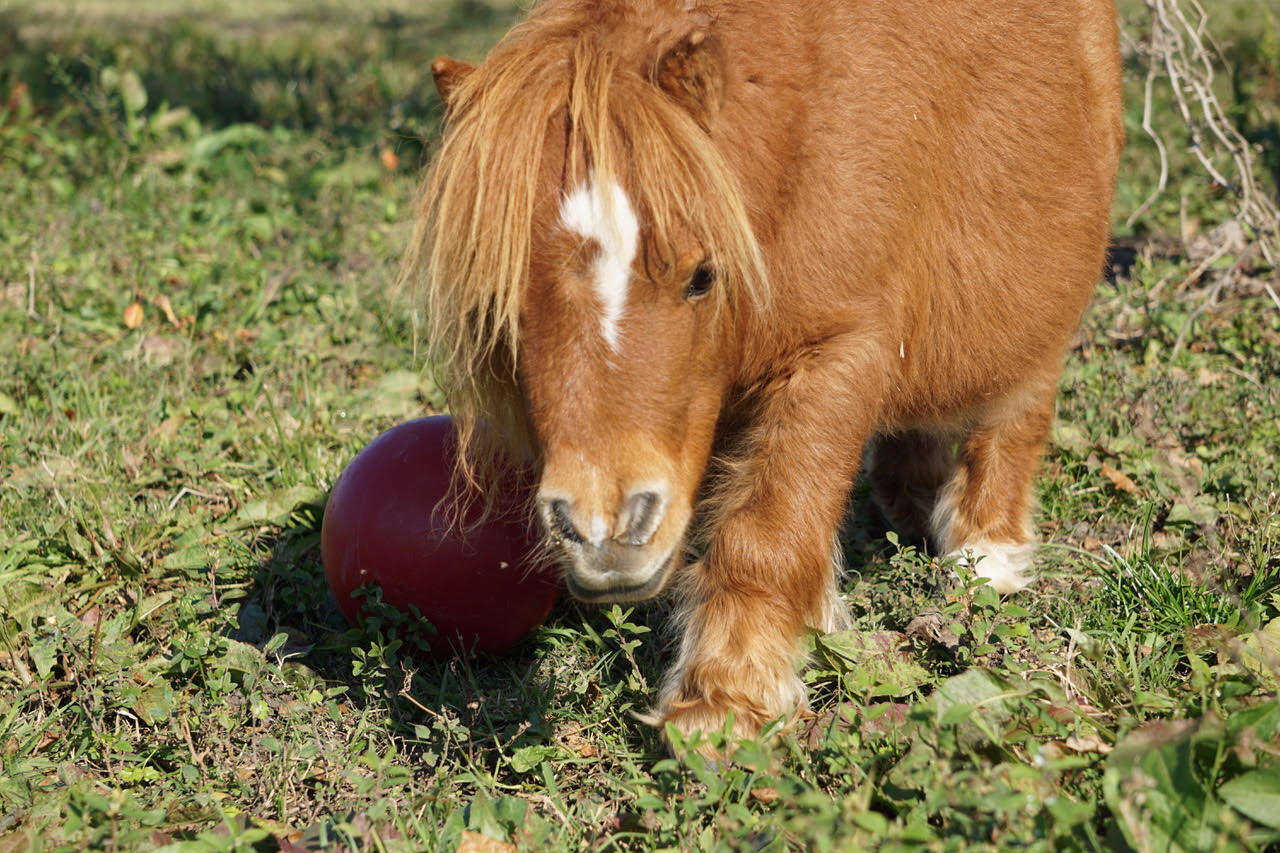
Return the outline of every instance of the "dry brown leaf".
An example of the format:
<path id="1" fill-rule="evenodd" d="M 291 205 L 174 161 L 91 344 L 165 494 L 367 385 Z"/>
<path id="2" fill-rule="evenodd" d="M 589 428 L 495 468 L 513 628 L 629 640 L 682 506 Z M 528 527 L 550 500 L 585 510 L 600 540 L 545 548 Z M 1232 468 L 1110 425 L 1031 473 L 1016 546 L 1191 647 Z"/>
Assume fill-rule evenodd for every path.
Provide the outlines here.
<path id="1" fill-rule="evenodd" d="M 572 724 L 567 728 L 560 732 L 559 736 L 566 748 L 584 758 L 593 758 L 599 754 L 599 749 L 581 734 L 586 728 L 577 724 Z"/>
<path id="2" fill-rule="evenodd" d="M 20 823 L 19 827 L 0 836 L 0 853 L 18 853 L 38 848 L 34 840 L 36 830 Z"/>
<path id="3" fill-rule="evenodd" d="M 122 466 L 130 479 L 133 479 L 137 477 L 145 460 L 145 456 L 142 452 L 126 446 L 120 448 L 120 458 Z"/>
<path id="4" fill-rule="evenodd" d="M 469 831 L 464 831 L 456 853 L 514 853 L 518 848 L 514 845 L 507 842 L 497 840 L 483 834 Z"/>
<path id="5" fill-rule="evenodd" d="M 906 636 L 937 644 L 949 649 L 959 648 L 960 639 L 949 626 L 949 622 L 941 612 L 935 610 L 920 615 L 912 619 L 908 624 L 905 630 Z"/>
<path id="6" fill-rule="evenodd" d="M 135 301 L 125 308 L 123 315 L 123 323 L 126 328 L 131 329 L 135 329 L 141 325 L 144 315 L 144 309 L 141 303 Z"/>
<path id="7" fill-rule="evenodd" d="M 1095 732 L 1081 736 L 1070 736 L 1061 743 L 1068 749 L 1077 753 L 1095 753 L 1104 755 L 1110 753 L 1114 747 L 1104 742 Z"/>
<path id="8" fill-rule="evenodd" d="M 166 295 L 162 294 L 152 300 L 153 304 L 161 310 L 167 320 L 174 328 L 179 329 L 183 328 L 183 324 L 174 312 L 170 301 Z"/>
<path id="9" fill-rule="evenodd" d="M 160 437 L 166 439 L 172 439 L 176 434 L 186 419 L 186 413 L 178 413 L 167 418 L 149 432 L 149 437 Z"/>
<path id="10" fill-rule="evenodd" d="M 1136 483 L 1126 474 L 1107 463 L 1103 463 L 1100 469 L 1100 473 L 1108 479 L 1118 489 L 1129 494 L 1137 494 L 1140 490 Z"/>
<path id="11" fill-rule="evenodd" d="M 776 801 L 779 796 L 777 789 L 773 787 L 761 787 L 751 789 L 750 793 L 753 799 L 765 804 L 770 804 Z"/>
<path id="12" fill-rule="evenodd" d="M 140 343 L 139 352 L 143 359 L 149 364 L 160 367 L 173 363 L 186 346 L 186 342 L 183 338 L 167 335 L 146 335 Z"/>
<path id="13" fill-rule="evenodd" d="M 887 734 L 903 726 L 906 722 L 911 706 L 904 703 L 887 702 L 877 703 L 867 706 L 866 711 L 861 717 L 859 728 L 864 737 L 868 737 Z M 879 715 L 871 719 L 870 713 L 874 709 Z"/>
<path id="14" fill-rule="evenodd" d="M 1199 385 L 1204 386 L 1208 386 L 1213 385 L 1227 378 L 1226 374 L 1214 371 L 1206 367 L 1200 367 L 1197 372 L 1196 379 Z"/>
<path id="15" fill-rule="evenodd" d="M 16 113 L 21 105 L 29 99 L 29 92 L 27 84 L 19 82 L 11 88 L 7 101 L 6 108 L 6 112 L 11 116 Z"/>
<path id="16" fill-rule="evenodd" d="M 186 159 L 186 153 L 177 149 L 164 149 L 146 155 L 145 160 L 150 164 L 166 169 L 179 165 Z"/>

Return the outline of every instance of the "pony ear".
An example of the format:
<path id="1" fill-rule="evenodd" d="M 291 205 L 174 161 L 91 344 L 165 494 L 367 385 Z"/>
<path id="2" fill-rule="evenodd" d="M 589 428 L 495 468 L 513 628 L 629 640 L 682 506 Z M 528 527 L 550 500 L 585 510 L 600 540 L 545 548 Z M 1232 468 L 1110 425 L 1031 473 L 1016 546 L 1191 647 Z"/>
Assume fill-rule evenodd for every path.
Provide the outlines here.
<path id="1" fill-rule="evenodd" d="M 448 106 L 450 102 L 450 95 L 458 84 L 474 70 L 474 66 L 466 62 L 442 56 L 434 60 L 431 65 L 431 69 L 436 87 L 442 101 Z"/>
<path id="2" fill-rule="evenodd" d="M 653 71 L 653 82 L 671 97 L 691 112 L 695 119 L 706 129 L 710 128 L 723 102 L 724 72 L 723 68 L 724 56 L 720 41 L 703 29 L 695 29 L 660 56 Z"/>

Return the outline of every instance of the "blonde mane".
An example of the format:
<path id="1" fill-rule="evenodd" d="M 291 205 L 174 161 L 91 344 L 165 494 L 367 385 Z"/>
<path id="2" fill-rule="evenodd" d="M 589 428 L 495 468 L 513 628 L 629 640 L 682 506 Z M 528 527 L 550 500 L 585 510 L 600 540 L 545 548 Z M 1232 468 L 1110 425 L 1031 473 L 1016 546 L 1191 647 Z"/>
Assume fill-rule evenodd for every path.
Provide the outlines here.
<path id="1" fill-rule="evenodd" d="M 648 256 L 670 265 L 678 227 L 686 229 L 708 250 L 722 284 L 716 296 L 731 313 L 740 300 L 761 301 L 767 288 L 764 264 L 737 183 L 709 135 L 688 112 L 642 75 L 642 62 L 626 65 L 611 47 L 610 33 L 589 23 L 536 14 L 512 32 L 450 95 L 444 138 L 426 176 L 402 277 L 425 298 L 429 355 L 459 430 L 459 475 L 472 485 L 485 485 L 509 466 L 531 460 L 533 449 L 516 381 L 520 314 L 529 268 L 535 207 L 552 127 L 568 127 L 564 191 L 591 172 L 599 179 L 616 179 L 630 188 L 642 222 Z"/>

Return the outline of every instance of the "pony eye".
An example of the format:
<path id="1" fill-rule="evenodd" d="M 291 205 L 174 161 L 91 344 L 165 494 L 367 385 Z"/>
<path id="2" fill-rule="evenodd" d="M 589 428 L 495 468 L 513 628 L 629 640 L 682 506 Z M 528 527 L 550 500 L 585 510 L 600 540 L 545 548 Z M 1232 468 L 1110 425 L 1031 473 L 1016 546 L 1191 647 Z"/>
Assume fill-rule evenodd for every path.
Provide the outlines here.
<path id="1" fill-rule="evenodd" d="M 715 272 L 709 264 L 703 263 L 694 272 L 686 288 L 685 299 L 694 299 L 706 295 L 713 286 L 715 279 Z"/>

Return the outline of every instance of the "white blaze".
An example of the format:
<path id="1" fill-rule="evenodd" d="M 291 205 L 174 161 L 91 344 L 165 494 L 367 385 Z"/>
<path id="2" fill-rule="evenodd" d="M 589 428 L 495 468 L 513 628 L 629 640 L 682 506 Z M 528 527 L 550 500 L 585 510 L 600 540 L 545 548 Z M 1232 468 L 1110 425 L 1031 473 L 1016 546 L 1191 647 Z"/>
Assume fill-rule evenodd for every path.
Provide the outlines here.
<path id="1" fill-rule="evenodd" d="M 639 224 L 634 211 L 624 191 L 614 182 L 610 181 L 602 187 L 593 178 L 564 198 L 561 210 L 561 223 L 567 229 L 598 244 L 599 251 L 593 266 L 595 291 L 602 308 L 601 329 L 603 337 L 612 349 L 617 350 L 619 323 L 626 304 L 632 264 L 637 253 Z"/>

